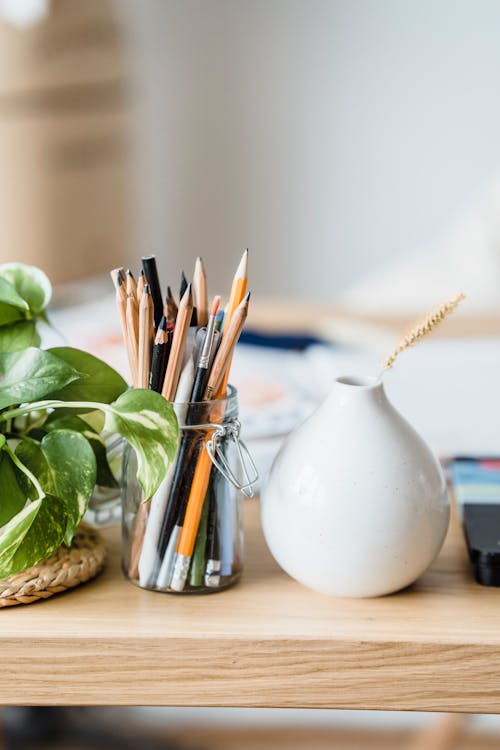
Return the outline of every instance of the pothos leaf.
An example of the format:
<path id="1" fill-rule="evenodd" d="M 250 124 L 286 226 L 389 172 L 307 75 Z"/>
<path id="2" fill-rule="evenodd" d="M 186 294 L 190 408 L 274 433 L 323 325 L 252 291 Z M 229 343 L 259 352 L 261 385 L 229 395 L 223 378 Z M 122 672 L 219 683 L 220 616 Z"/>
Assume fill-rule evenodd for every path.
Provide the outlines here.
<path id="1" fill-rule="evenodd" d="M 32 347 L 19 352 L 0 353 L 0 409 L 15 404 L 36 401 L 52 391 L 78 379 L 79 373 L 68 364 L 49 352 Z"/>
<path id="2" fill-rule="evenodd" d="M 118 484 L 112 472 L 108 462 L 106 444 L 100 435 L 91 427 L 87 421 L 76 415 L 65 415 L 59 416 L 56 409 L 45 423 L 43 428 L 50 433 L 55 430 L 68 429 L 76 431 L 82 434 L 88 441 L 94 453 L 96 464 L 97 473 L 96 478 L 96 483 L 101 486 L 112 487 L 117 487 Z"/>
<path id="3" fill-rule="evenodd" d="M 62 429 L 51 432 L 42 439 L 41 443 L 28 439 L 22 440 L 16 448 L 16 454 L 27 468 L 36 476 L 45 493 L 61 498 L 66 508 L 67 516 L 64 537 L 65 543 L 69 545 L 86 510 L 96 482 L 96 462 L 93 450 L 84 436 L 74 430 Z"/>
<path id="4" fill-rule="evenodd" d="M 0 327 L 0 352 L 8 352 L 19 351 L 26 348 L 39 346 L 40 342 L 40 337 L 36 329 L 35 321 L 31 320 L 20 320 Z"/>
<path id="5" fill-rule="evenodd" d="M 13 462 L 7 452 L 0 450 L 0 527 L 6 524 L 12 518 L 23 509 L 26 503 L 26 494 L 23 487 L 19 484 Z"/>
<path id="6" fill-rule="evenodd" d="M 48 495 L 42 499 L 30 503 L 5 526 L 0 529 L 0 578 L 26 569 L 49 557 L 63 543 L 67 515 L 65 505 L 59 498 Z"/>
<path id="7" fill-rule="evenodd" d="M 12 284 L 0 275 L 0 302 L 10 306 L 27 312 L 29 310 L 29 306 L 25 299 L 20 296 Z"/>
<path id="8" fill-rule="evenodd" d="M 144 491 L 145 499 L 149 499 L 157 490 L 176 454 L 178 438 L 178 424 L 173 407 L 159 394 L 151 390 L 136 389 L 125 392 L 111 405 L 106 407 L 105 412 L 106 416 L 105 429 L 121 434 L 132 446 L 136 451 L 138 462 L 137 476 Z"/>
<path id="9" fill-rule="evenodd" d="M 52 288 L 49 280 L 45 273 L 36 267 L 21 263 L 5 263 L 0 265 L 0 276 L 8 282 L 12 286 L 19 297 L 26 302 L 29 309 L 34 316 L 38 315 L 47 307 L 52 295 Z"/>
<path id="10" fill-rule="evenodd" d="M 71 401 L 97 401 L 101 403 L 110 403 L 127 389 L 127 385 L 123 378 L 111 367 L 99 359 L 79 349 L 68 347 L 59 347 L 48 350 L 79 372 L 81 377 L 60 389 L 51 393 L 48 397 Z"/>

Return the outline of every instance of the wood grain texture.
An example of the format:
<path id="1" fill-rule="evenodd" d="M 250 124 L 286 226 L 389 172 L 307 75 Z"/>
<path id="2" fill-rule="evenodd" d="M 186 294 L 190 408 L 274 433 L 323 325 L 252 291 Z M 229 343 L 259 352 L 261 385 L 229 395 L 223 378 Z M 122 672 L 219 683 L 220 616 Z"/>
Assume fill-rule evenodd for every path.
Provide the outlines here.
<path id="1" fill-rule="evenodd" d="M 32 606 L 0 612 L 0 646 L 1 650 L 0 701 L 5 705 L 164 705 L 312 707 L 500 713 L 500 590 L 480 587 L 471 580 L 460 534 L 453 529 L 438 560 L 416 585 L 398 594 L 374 600 L 341 600 L 313 593 L 288 577 L 271 559 L 260 532 L 257 502 L 246 502 L 247 555 L 245 573 L 240 584 L 231 589 L 208 596 L 159 594 L 140 590 L 125 580 L 120 570 L 118 529 L 107 531 L 111 557 L 105 572 L 94 582 L 70 593 Z"/>

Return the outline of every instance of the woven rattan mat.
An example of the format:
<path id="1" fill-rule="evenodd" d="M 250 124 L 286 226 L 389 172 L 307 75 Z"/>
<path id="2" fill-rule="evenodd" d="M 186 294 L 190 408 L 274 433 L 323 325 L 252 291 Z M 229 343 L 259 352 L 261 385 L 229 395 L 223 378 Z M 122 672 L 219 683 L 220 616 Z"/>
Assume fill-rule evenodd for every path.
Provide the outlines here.
<path id="1" fill-rule="evenodd" d="M 77 586 L 93 578 L 102 570 L 106 555 L 104 543 L 98 532 L 85 524 L 81 524 L 73 540 L 71 547 L 62 546 L 48 559 L 24 571 L 0 580 L 0 608 L 20 604 L 29 604 Z"/>

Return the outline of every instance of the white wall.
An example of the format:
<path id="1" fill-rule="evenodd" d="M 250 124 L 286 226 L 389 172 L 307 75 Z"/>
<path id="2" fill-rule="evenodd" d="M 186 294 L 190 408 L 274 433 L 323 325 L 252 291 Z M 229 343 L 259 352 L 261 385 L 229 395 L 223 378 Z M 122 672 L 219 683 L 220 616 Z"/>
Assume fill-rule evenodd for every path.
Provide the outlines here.
<path id="1" fill-rule="evenodd" d="M 259 293 L 316 296 L 328 300 L 362 274 L 432 239 L 489 179 L 500 172 L 500 2 L 496 0 L 186 0 L 128 0 L 123 4 L 135 58 L 139 101 L 141 238 L 139 248 L 161 254 L 163 268 L 177 286 L 177 270 L 184 265 L 188 273 L 196 254 L 202 254 L 214 277 L 228 284 L 241 250 L 248 245 L 252 251 L 251 287 Z"/>

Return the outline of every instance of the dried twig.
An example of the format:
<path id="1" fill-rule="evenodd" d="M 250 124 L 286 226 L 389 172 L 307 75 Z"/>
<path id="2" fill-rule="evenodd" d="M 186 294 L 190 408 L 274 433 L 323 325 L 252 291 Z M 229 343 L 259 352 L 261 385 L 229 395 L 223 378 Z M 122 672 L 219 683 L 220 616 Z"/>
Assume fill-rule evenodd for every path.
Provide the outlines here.
<path id="1" fill-rule="evenodd" d="M 384 362 L 383 367 L 383 371 L 390 369 L 398 355 L 403 351 L 417 342 L 429 333 L 445 319 L 457 306 L 465 297 L 464 293 L 460 293 L 450 300 L 429 313 L 412 328 L 401 340 Z"/>

